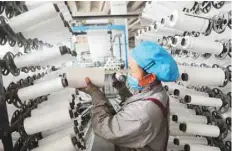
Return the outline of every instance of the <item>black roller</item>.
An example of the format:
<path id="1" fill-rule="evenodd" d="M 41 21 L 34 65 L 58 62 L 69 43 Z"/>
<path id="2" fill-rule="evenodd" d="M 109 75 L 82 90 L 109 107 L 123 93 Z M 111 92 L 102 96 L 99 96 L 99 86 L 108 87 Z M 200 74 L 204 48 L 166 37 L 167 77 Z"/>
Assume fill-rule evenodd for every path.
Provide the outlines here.
<path id="1" fill-rule="evenodd" d="M 175 89 L 173 93 L 174 93 L 175 96 L 179 96 L 180 95 L 180 91 L 177 89 Z"/>
<path id="2" fill-rule="evenodd" d="M 179 127 L 179 131 L 180 130 L 185 132 L 187 129 L 187 125 L 184 123 L 180 123 Z"/>
<path id="3" fill-rule="evenodd" d="M 172 121 L 173 121 L 177 122 L 178 120 L 178 116 L 177 115 L 173 115 L 172 117 Z"/>
<path id="4" fill-rule="evenodd" d="M 186 144 L 184 147 L 184 151 L 190 151 L 190 145 Z"/>
<path id="5" fill-rule="evenodd" d="M 173 142 L 174 144 L 179 146 L 179 142 L 180 143 L 178 138 L 174 138 Z"/>
<path id="6" fill-rule="evenodd" d="M 182 81 L 188 81 L 188 74 L 186 73 L 182 73 L 181 76 Z"/>
<path id="7" fill-rule="evenodd" d="M 191 96 L 187 95 L 184 97 L 184 102 L 186 103 L 190 103 L 191 101 Z"/>

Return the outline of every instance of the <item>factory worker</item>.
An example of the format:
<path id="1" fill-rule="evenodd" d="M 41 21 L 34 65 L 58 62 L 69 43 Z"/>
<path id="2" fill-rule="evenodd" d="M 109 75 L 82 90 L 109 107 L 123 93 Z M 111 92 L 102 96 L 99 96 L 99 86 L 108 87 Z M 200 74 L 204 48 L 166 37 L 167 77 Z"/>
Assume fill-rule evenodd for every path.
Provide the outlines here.
<path id="1" fill-rule="evenodd" d="M 132 52 L 129 58 L 130 73 L 127 77 L 127 81 L 130 86 L 139 92 L 133 95 L 132 95 L 123 82 L 114 81 L 113 85 L 117 88 L 122 98 L 126 99 L 123 104 L 122 108 L 114 115 L 111 113 L 107 104 L 108 101 L 102 92 L 95 86 L 91 83 L 91 79 L 86 78 L 87 88 L 84 90 L 91 95 L 93 104 L 92 113 L 92 125 L 96 135 L 114 144 L 115 146 L 115 151 L 166 151 L 169 132 L 168 119 L 169 109 L 168 96 L 161 84 L 161 81 L 169 82 L 174 81 L 179 77 L 178 67 L 176 63 L 169 53 L 162 47 L 154 42 L 146 41 L 137 46 Z"/>

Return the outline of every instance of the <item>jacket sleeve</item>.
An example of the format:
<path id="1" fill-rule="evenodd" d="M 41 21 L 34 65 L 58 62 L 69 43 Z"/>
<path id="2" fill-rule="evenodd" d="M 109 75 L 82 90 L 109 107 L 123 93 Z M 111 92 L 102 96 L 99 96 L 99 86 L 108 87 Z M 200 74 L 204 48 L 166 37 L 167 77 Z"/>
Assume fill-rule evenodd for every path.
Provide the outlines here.
<path id="1" fill-rule="evenodd" d="M 137 117 L 134 113 L 138 112 L 138 108 L 132 106 L 131 108 L 124 110 L 123 110 L 119 112 L 115 115 L 110 114 L 109 110 L 106 105 L 107 100 L 101 92 L 102 91 L 96 91 L 92 93 L 93 104 L 92 113 L 92 125 L 96 135 L 118 146 L 132 148 L 140 148 L 145 146 L 152 138 L 152 132 L 146 129 L 149 125 L 150 126 L 146 121 L 141 119 Z"/>

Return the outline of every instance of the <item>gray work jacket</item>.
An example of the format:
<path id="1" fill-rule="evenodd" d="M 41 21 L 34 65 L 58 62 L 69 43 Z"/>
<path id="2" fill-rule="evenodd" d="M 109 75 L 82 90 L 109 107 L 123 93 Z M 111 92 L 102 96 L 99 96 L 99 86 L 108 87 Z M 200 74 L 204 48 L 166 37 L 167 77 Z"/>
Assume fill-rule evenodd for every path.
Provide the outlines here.
<path id="1" fill-rule="evenodd" d="M 107 100 L 104 96 L 100 91 L 96 91 L 91 94 L 93 100 L 92 117 L 92 124 L 95 134 L 104 139 L 114 144 L 116 151 L 164 151 L 165 147 L 165 142 L 168 136 L 167 130 L 168 125 L 168 121 L 164 116 L 160 108 L 156 104 L 151 101 L 143 100 L 146 98 L 155 98 L 161 101 L 161 102 L 165 107 L 168 103 L 168 96 L 161 84 L 153 87 L 145 88 L 142 92 L 135 95 L 127 99 L 119 112 L 114 115 L 112 115 L 109 108 L 107 104 Z"/>

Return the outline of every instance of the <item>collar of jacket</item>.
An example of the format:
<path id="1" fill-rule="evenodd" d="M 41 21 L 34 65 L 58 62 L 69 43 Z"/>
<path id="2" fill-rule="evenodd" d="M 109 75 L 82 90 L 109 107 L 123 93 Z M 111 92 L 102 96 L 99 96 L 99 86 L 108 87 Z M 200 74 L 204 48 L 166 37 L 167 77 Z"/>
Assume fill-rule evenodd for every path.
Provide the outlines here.
<path id="1" fill-rule="evenodd" d="M 133 102 L 138 101 L 147 97 L 151 96 L 155 93 L 161 92 L 163 89 L 162 85 L 159 81 L 159 83 L 152 83 L 144 88 L 141 92 L 134 95 L 127 99 L 124 103 L 124 105 L 126 105 Z"/>

